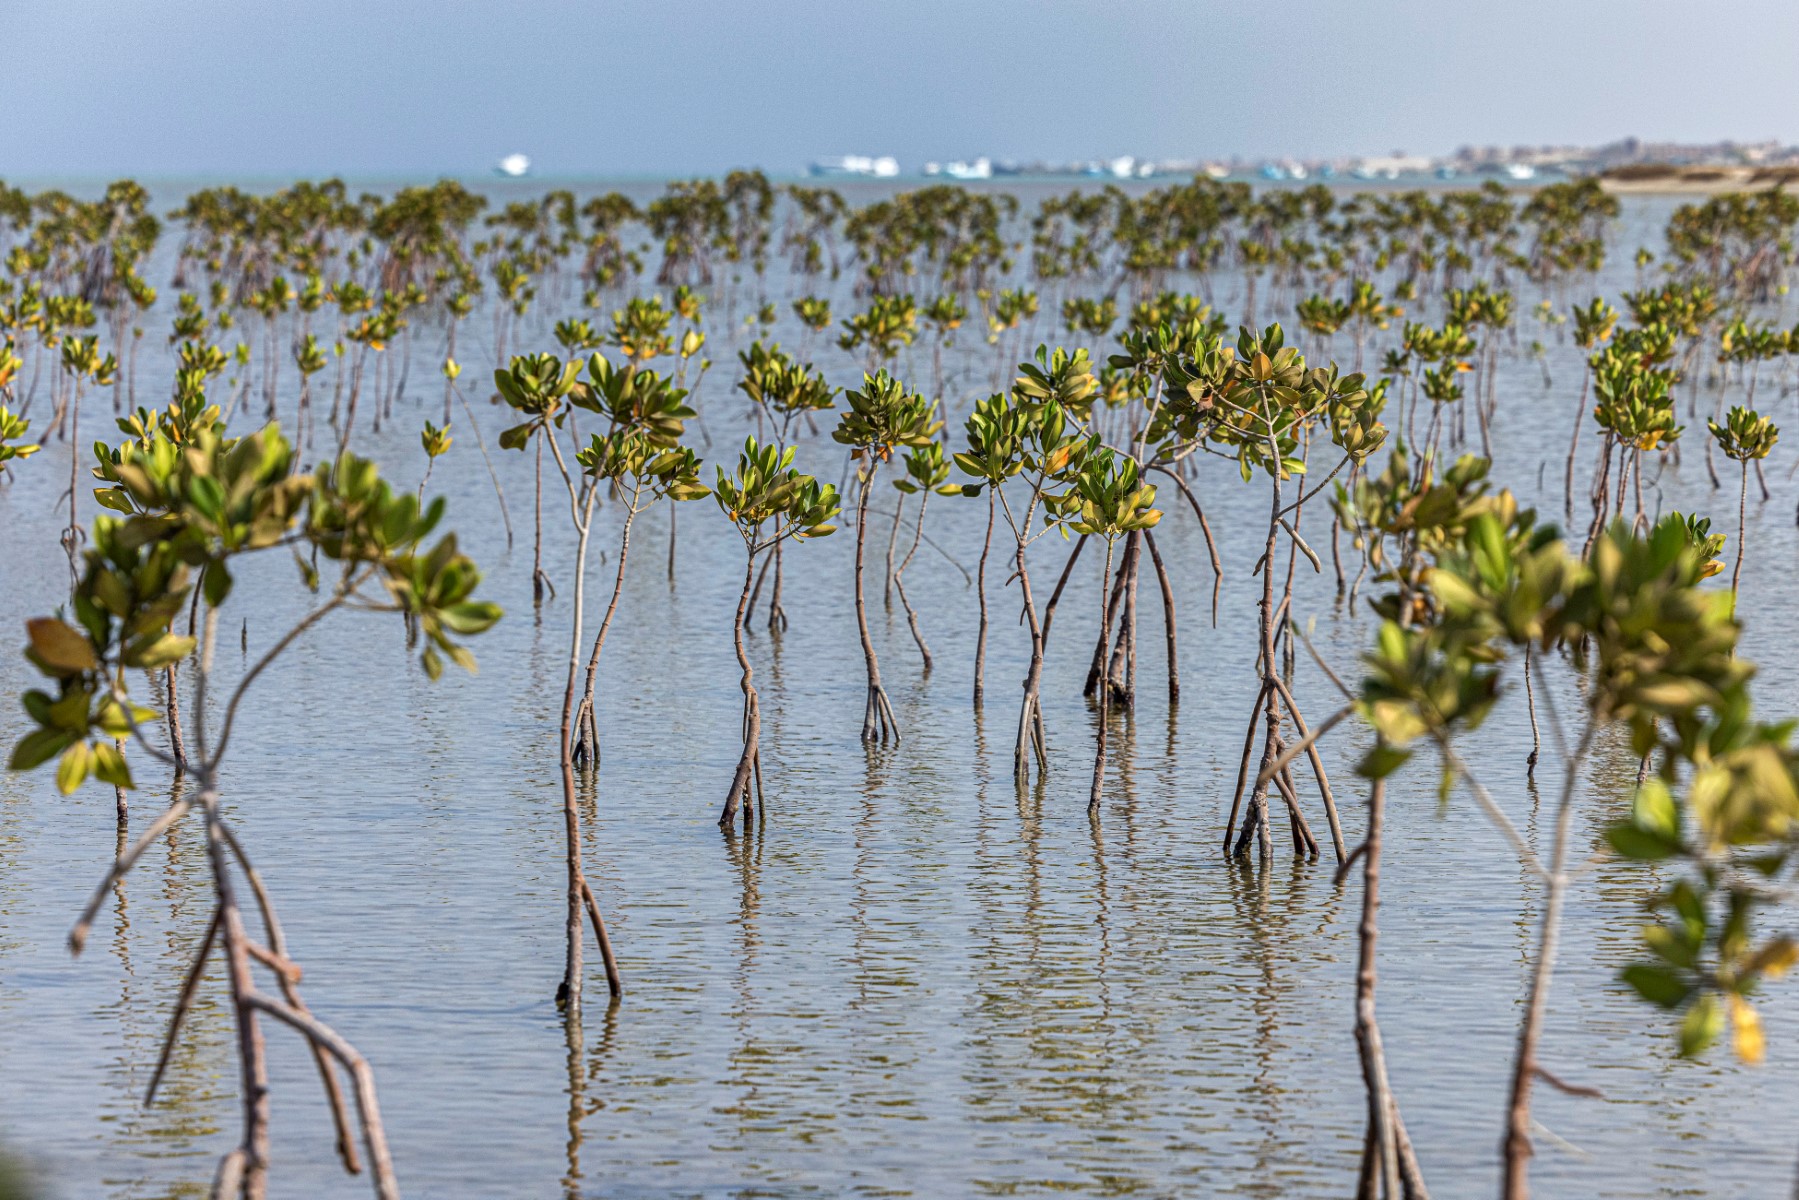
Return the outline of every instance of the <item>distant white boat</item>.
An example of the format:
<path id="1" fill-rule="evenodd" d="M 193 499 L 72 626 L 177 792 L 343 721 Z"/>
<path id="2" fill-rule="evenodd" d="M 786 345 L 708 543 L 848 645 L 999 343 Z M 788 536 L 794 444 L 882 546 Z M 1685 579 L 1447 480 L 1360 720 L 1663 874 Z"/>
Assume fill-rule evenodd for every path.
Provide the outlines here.
<path id="1" fill-rule="evenodd" d="M 808 166 L 808 173 L 815 176 L 853 176 L 883 178 L 896 177 L 899 173 L 898 161 L 890 156 L 873 156 L 850 155 L 816 160 Z"/>
<path id="2" fill-rule="evenodd" d="M 529 174 L 531 167 L 530 159 L 526 155 L 519 153 L 515 153 L 506 156 L 499 161 L 496 167 L 497 172 L 505 176 L 515 178 L 523 177 Z"/>
<path id="3" fill-rule="evenodd" d="M 943 169 L 943 173 L 955 180 L 984 180 L 992 178 L 993 170 L 991 160 L 983 155 L 970 162 L 957 161 L 947 164 Z"/>
<path id="4" fill-rule="evenodd" d="M 1537 173 L 1534 166 L 1522 163 L 1511 163 L 1506 165 L 1505 172 L 1508 177 L 1515 181 L 1524 181 L 1534 179 Z"/>
<path id="5" fill-rule="evenodd" d="M 1133 156 L 1125 155 L 1108 160 L 1105 165 L 1106 169 L 1113 177 L 1121 179 L 1128 179 L 1133 176 L 1136 165 L 1136 160 Z"/>

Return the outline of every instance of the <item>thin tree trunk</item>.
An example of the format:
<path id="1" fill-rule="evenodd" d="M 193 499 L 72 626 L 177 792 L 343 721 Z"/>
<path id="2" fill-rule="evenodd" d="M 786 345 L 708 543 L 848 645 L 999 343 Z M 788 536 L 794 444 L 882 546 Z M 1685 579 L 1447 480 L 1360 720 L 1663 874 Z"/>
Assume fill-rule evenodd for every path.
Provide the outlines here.
<path id="1" fill-rule="evenodd" d="M 350 392 L 345 413 L 344 423 L 340 433 L 340 439 L 338 451 L 340 455 L 346 450 L 353 426 L 359 394 L 366 353 L 366 343 L 359 343 L 352 368 Z"/>
<path id="2" fill-rule="evenodd" d="M 1044 630 L 1035 608 L 1026 558 L 1026 543 L 1020 538 L 1016 544 L 1016 565 L 1021 587 L 1021 598 L 1031 638 L 1031 656 L 1021 700 L 1020 721 L 1014 752 L 1015 781 L 1022 783 L 1029 778 L 1028 755 L 1034 752 L 1040 772 L 1046 768 L 1047 756 L 1043 738 L 1040 708 L 1040 693 L 1044 654 Z M 1028 530 L 1031 513 L 1027 512 L 1026 526 Z"/>
<path id="3" fill-rule="evenodd" d="M 1567 458 L 1565 474 L 1565 515 L 1567 520 L 1572 521 L 1573 517 L 1572 490 L 1574 482 L 1575 466 L 1580 435 L 1586 414 L 1586 398 L 1591 376 L 1583 373 L 1581 393 L 1576 412 L 1569 452 Z"/>
<path id="4" fill-rule="evenodd" d="M 1280 460 L 1277 447 L 1275 453 L 1276 470 L 1271 475 L 1271 509 L 1262 562 L 1263 592 L 1259 603 L 1260 613 L 1261 669 L 1265 686 L 1259 703 L 1264 705 L 1264 717 L 1267 728 L 1262 763 L 1258 771 L 1258 780 L 1265 776 L 1274 756 L 1274 746 L 1279 734 L 1279 710 L 1273 691 L 1277 678 L 1274 633 L 1275 620 L 1274 567 L 1280 523 L 1282 491 L 1278 465 Z M 1271 836 L 1267 808 L 1267 784 L 1258 783 L 1251 791 L 1244 826 L 1236 848 L 1237 856 L 1246 855 L 1251 835 L 1258 837 L 1262 857 L 1271 856 Z"/>
<path id="5" fill-rule="evenodd" d="M 1103 673 L 1108 669 L 1107 650 L 1110 644 L 1109 629 L 1119 618 L 1126 588 L 1125 572 L 1121 567 L 1115 574 L 1102 581 L 1102 595 L 1108 596 L 1104 610 L 1104 622 L 1098 636 L 1083 688 L 1083 696 L 1091 699 L 1098 687 Z"/>
<path id="6" fill-rule="evenodd" d="M 251 998 L 256 991 L 245 932 L 231 877 L 214 782 L 209 778 L 201 803 L 205 819 L 209 853 L 221 915 L 221 941 L 236 1020 L 244 1123 L 243 1140 L 235 1153 L 239 1156 L 242 1200 L 265 1200 L 269 1151 L 269 1099 L 264 1037 Z"/>
<path id="7" fill-rule="evenodd" d="M 893 579 L 896 567 L 896 552 L 897 540 L 907 496 L 901 492 L 894 513 L 886 553 L 886 564 L 884 586 L 884 607 L 886 611 L 891 612 L 893 595 Z"/>
<path id="8" fill-rule="evenodd" d="M 541 607 L 543 601 L 546 578 L 542 568 L 542 531 L 543 501 L 542 497 L 543 459 L 543 449 L 542 438 L 550 435 L 541 432 L 536 446 L 535 469 L 533 570 L 532 583 L 534 606 Z"/>
<path id="9" fill-rule="evenodd" d="M 1393 1105 L 1380 1031 L 1376 1020 L 1375 995 L 1377 981 L 1376 950 L 1378 935 L 1379 878 L 1385 779 L 1375 779 L 1370 786 L 1368 835 L 1362 848 L 1364 893 L 1359 930 L 1359 948 L 1355 1006 L 1355 1031 L 1368 1103 L 1368 1126 L 1358 1195 L 1373 1200 L 1377 1194 L 1385 1200 L 1398 1200 L 1401 1196 L 1397 1148 L 1390 1118 Z M 1378 1181 L 1378 1194 L 1371 1184 Z"/>
<path id="10" fill-rule="evenodd" d="M 1545 900 L 1528 1001 L 1520 1026 L 1510 1085 L 1506 1131 L 1502 1144 L 1503 1163 L 1502 1200 L 1528 1200 L 1530 1192 L 1528 1172 L 1532 1152 L 1531 1089 L 1540 1070 L 1537 1055 L 1559 945 L 1560 923 L 1568 880 L 1566 866 L 1576 782 L 1593 736 L 1593 727 L 1590 722 L 1566 770 L 1547 872 Z"/>
<path id="11" fill-rule="evenodd" d="M 887 741 L 890 735 L 896 745 L 900 740 L 899 729 L 881 681 L 876 653 L 869 630 L 866 611 L 864 580 L 865 547 L 868 512 L 877 463 L 871 454 L 867 471 L 863 477 L 858 507 L 854 586 L 855 609 L 867 674 L 867 692 L 861 737 L 864 742 Z"/>
<path id="12" fill-rule="evenodd" d="M 1107 727 L 1111 687 L 1103 686 L 1098 689 L 1098 716 L 1095 759 L 1088 806 L 1089 816 L 1095 816 L 1099 813 L 1107 747 Z M 1112 564 L 1115 538 L 1106 536 L 1107 553 L 1101 580 L 1101 643 L 1100 652 L 1103 659 L 1110 634 L 1109 611 L 1110 607 L 1105 585 L 1112 575 Z"/>
<path id="13" fill-rule="evenodd" d="M 178 687 L 177 664 L 172 664 L 165 668 L 167 711 L 166 717 L 170 744 L 170 751 L 174 761 L 174 778 L 179 780 L 189 768 L 180 713 Z"/>
<path id="14" fill-rule="evenodd" d="M 984 664 L 989 623 L 987 597 L 985 586 L 986 572 L 991 546 L 996 515 L 996 494 L 992 485 L 988 485 L 989 510 L 984 541 L 977 572 L 977 591 L 979 607 L 979 619 L 974 669 L 973 702 L 976 709 L 982 705 L 984 692 Z"/>
<path id="15" fill-rule="evenodd" d="M 1534 779 L 1534 770 L 1540 758 L 1540 734 L 1537 720 L 1532 671 L 1532 644 L 1526 643 L 1523 661 L 1528 710 L 1532 736 L 1532 749 L 1527 759 L 1527 778 Z"/>
<path id="16" fill-rule="evenodd" d="M 783 541 L 777 541 L 773 551 L 773 582 L 768 613 L 768 629 L 782 632 L 790 626 L 781 601 L 783 588 Z"/>
<path id="17" fill-rule="evenodd" d="M 758 769 L 760 719 L 756 692 L 752 682 L 753 670 L 747 655 L 743 638 L 744 622 L 754 575 L 755 556 L 753 552 L 748 555 L 744 584 L 734 619 L 734 647 L 741 673 L 740 685 L 744 698 L 744 711 L 742 727 L 742 752 L 718 824 L 728 832 L 741 806 L 747 828 L 754 805 L 750 795 L 752 776 Z"/>
<path id="18" fill-rule="evenodd" d="M 73 387 L 73 396 L 69 403 L 69 415 L 70 425 L 68 434 L 71 456 L 69 495 L 69 524 L 66 534 L 66 539 L 70 566 L 71 594 L 78 587 L 80 578 L 79 561 L 80 530 L 78 522 L 79 472 L 80 456 L 79 422 L 81 394 L 81 389 L 78 379 Z"/>
<path id="19" fill-rule="evenodd" d="M 632 524 L 637 513 L 636 504 L 641 491 L 641 485 L 633 495 L 623 521 L 615 582 L 608 605 L 597 632 L 587 666 L 582 698 L 577 713 L 577 728 L 573 759 L 579 765 L 590 755 L 596 768 L 599 764 L 599 743 L 595 699 L 597 669 L 606 636 L 620 600 L 631 539 Z"/>
<path id="20" fill-rule="evenodd" d="M 928 490 L 921 494 L 921 501 L 912 541 L 906 554 L 892 577 L 908 621 L 909 627 L 922 659 L 923 669 L 927 675 L 931 670 L 933 663 L 931 652 L 922 635 L 917 613 L 910 603 L 904 587 L 903 574 L 910 564 L 922 539 L 922 531 L 930 494 Z"/>
<path id="21" fill-rule="evenodd" d="M 565 973 L 556 998 L 571 1020 L 579 1020 L 583 979 L 583 922 L 586 885 L 581 857 L 580 822 L 573 758 L 573 730 L 576 690 L 581 664 L 586 564 L 594 505 L 598 492 L 597 485 L 589 485 L 577 534 L 577 544 L 574 568 L 570 648 L 558 741 L 566 842 L 567 891 L 565 898 Z"/>
<path id="22" fill-rule="evenodd" d="M 1731 584 L 1733 614 L 1735 608 L 1745 550 L 1746 522 L 1746 502 L 1748 478 L 1748 460 L 1744 459 L 1741 464 L 1741 484 L 1739 498 L 1739 533 Z"/>
<path id="23" fill-rule="evenodd" d="M 1180 695 L 1175 598 L 1170 580 L 1152 532 L 1145 530 L 1144 535 L 1156 573 L 1164 609 L 1169 698 L 1171 703 L 1178 701 Z"/>

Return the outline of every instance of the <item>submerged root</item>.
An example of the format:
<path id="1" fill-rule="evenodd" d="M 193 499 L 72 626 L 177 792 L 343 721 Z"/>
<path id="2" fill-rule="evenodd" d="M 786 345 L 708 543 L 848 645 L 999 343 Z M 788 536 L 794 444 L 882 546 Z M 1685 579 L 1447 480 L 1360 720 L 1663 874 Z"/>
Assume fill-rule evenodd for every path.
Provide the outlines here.
<path id="1" fill-rule="evenodd" d="M 743 749 L 718 822 L 720 828 L 728 832 L 740 812 L 747 830 L 763 798 L 759 751 L 760 716 L 759 699 L 754 688 L 747 685 L 743 724 Z"/>
<path id="2" fill-rule="evenodd" d="M 600 765 L 600 746 L 594 705 L 590 696 L 581 701 L 574 723 L 577 732 L 571 755 L 574 765 L 579 768 L 586 767 L 590 756 L 592 768 L 597 770 Z"/>
<path id="3" fill-rule="evenodd" d="M 878 680 L 869 682 L 866 695 L 864 719 L 861 736 L 864 743 L 892 741 L 896 746 L 901 740 L 897 719 L 882 684 Z"/>
<path id="4" fill-rule="evenodd" d="M 1020 719 L 1014 750 L 1014 779 L 1022 786 L 1029 779 L 1031 758 L 1035 758 L 1039 779 L 1047 772 L 1047 745 L 1039 695 L 1034 690 L 1027 690 L 1021 706 Z"/>

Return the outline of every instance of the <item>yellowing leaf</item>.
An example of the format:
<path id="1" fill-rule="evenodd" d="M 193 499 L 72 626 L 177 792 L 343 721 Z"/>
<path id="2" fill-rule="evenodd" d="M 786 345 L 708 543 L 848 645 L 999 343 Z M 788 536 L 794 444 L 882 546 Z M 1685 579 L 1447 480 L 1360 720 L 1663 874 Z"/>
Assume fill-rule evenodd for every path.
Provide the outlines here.
<path id="1" fill-rule="evenodd" d="M 65 750 L 59 762 L 56 778 L 59 790 L 65 795 L 72 793 L 86 777 L 91 767 L 91 754 L 89 745 L 84 741 L 76 741 Z"/>
<path id="2" fill-rule="evenodd" d="M 55 618 L 37 618 L 26 622 L 32 649 L 44 665 L 59 673 L 74 674 L 96 669 L 98 663 L 88 639 L 68 624 Z"/>
<path id="3" fill-rule="evenodd" d="M 1738 995 L 1733 994 L 1729 997 L 1733 1031 L 1733 1044 L 1738 1057 L 1746 1063 L 1755 1064 L 1762 1062 L 1765 1056 L 1765 1035 L 1759 1013 L 1751 1004 Z"/>

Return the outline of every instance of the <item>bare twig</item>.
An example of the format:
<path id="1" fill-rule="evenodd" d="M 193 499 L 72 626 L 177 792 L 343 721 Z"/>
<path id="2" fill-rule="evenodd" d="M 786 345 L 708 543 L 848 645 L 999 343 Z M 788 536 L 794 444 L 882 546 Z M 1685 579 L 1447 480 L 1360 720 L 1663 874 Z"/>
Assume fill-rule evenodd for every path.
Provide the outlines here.
<path id="1" fill-rule="evenodd" d="M 372 1183 L 378 1200 L 399 1200 L 399 1193 L 380 1115 L 372 1071 L 359 1052 L 338 1034 L 308 1013 L 293 1008 L 253 990 L 241 998 L 245 1005 L 263 1012 L 297 1030 L 337 1060 L 352 1077 L 366 1147 L 370 1158 Z"/>
<path id="2" fill-rule="evenodd" d="M 1563 1080 L 1539 1064 L 1532 1068 L 1537 1077 L 1563 1093 L 1576 1097 L 1598 1099 L 1605 1099 L 1604 1093 L 1596 1087 L 1573 1084 Z"/>

